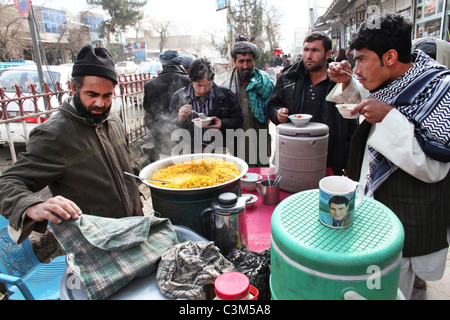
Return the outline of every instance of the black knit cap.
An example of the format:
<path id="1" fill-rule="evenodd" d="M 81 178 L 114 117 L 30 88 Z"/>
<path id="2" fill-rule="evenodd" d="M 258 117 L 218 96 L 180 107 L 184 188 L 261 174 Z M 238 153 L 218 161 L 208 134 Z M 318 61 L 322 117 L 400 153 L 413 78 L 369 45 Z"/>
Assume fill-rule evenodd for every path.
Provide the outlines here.
<path id="1" fill-rule="evenodd" d="M 109 51 L 102 47 L 98 47 L 94 48 L 92 45 L 88 44 L 83 47 L 78 54 L 75 62 L 73 66 L 72 75 L 73 77 L 80 76 L 96 76 L 105 78 L 111 80 L 115 84 L 117 84 L 117 74 L 115 70 L 115 66 L 114 61 Z"/>

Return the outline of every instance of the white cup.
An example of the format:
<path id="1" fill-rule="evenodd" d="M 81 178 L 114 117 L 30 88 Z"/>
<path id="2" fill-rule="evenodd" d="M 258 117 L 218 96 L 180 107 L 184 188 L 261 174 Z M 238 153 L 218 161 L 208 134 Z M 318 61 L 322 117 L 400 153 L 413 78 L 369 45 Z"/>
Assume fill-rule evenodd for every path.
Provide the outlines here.
<path id="1" fill-rule="evenodd" d="M 330 228 L 345 228 L 349 226 L 353 223 L 356 209 L 362 202 L 364 195 L 364 188 L 361 184 L 343 176 L 329 176 L 320 180 L 319 185 L 319 219 L 321 223 Z"/>

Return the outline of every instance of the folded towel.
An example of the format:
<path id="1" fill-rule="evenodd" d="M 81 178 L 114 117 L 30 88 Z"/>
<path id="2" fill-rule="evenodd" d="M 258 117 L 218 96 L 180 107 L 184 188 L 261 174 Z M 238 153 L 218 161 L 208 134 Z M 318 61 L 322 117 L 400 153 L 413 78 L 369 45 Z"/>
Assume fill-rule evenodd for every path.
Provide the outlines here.
<path id="1" fill-rule="evenodd" d="M 129 217 L 118 219 L 101 217 L 84 214 L 76 220 L 70 220 L 64 221 L 60 224 L 50 224 L 51 230 L 62 247 L 72 259 L 68 260 L 70 268 L 79 276 L 81 281 L 86 288 L 88 297 L 93 300 L 105 299 L 116 292 L 137 277 L 145 276 L 156 270 L 161 256 L 175 244 L 179 242 L 170 220 L 151 216 Z"/>

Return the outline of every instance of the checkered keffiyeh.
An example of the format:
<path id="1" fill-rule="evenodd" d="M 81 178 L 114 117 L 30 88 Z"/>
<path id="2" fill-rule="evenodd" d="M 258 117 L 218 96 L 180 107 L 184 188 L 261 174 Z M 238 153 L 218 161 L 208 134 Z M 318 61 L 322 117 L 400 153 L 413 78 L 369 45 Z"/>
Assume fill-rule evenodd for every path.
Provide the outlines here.
<path id="1" fill-rule="evenodd" d="M 375 191 L 398 167 L 393 164 L 386 158 L 380 153 L 372 147 L 368 145 L 369 155 L 369 176 L 365 188 L 365 196 L 373 197 Z"/>
<path id="2" fill-rule="evenodd" d="M 214 284 L 216 278 L 222 273 L 234 270 L 234 265 L 223 257 L 218 247 L 214 246 L 213 242 L 194 242 L 188 241 L 176 245 L 163 255 L 159 264 L 156 279 L 161 293 L 168 297 L 173 299 L 204 300 L 207 298 L 204 289 L 205 285 Z"/>
<path id="3" fill-rule="evenodd" d="M 419 50 L 413 51 L 414 64 L 407 72 L 393 82 L 377 91 L 371 92 L 370 97 L 394 106 L 414 125 L 414 134 L 421 148 L 426 155 L 438 161 L 445 162 L 450 161 L 450 111 L 449 107 L 450 97 L 450 69 L 441 65 Z M 366 187 L 366 195 L 373 196 L 375 191 L 398 167 L 373 148 L 369 146 L 369 169 L 370 174 Z"/>
<path id="4" fill-rule="evenodd" d="M 50 224 L 51 229 L 60 244 L 67 253 L 73 255 L 73 263 L 70 267 L 77 273 L 81 281 L 86 288 L 89 299 L 96 300 L 105 299 L 116 292 L 137 277 L 145 276 L 156 270 L 162 254 L 178 242 L 177 236 L 169 220 L 153 217 L 129 217 L 118 219 L 99 217 L 85 214 L 76 220 L 64 221 L 60 224 Z"/>

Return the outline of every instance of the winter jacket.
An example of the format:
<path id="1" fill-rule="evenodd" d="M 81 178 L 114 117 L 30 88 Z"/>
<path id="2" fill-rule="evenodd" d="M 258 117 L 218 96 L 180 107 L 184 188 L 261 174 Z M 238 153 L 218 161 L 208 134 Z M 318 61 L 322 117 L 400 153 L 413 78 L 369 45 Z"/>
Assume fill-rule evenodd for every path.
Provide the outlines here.
<path id="1" fill-rule="evenodd" d="M 139 191 L 135 178 L 125 175 L 123 171 L 132 172 L 131 160 L 128 141 L 122 123 L 116 118 L 110 115 L 105 121 L 98 125 L 90 124 L 86 119 L 75 114 L 75 108 L 66 101 L 61 107 L 59 112 L 55 113 L 51 118 L 31 131 L 26 153 L 22 153 L 17 162 L 0 177 L 0 213 L 10 220 L 9 226 L 18 232 L 22 231 L 25 210 L 29 207 L 45 201 L 34 193 L 48 186 L 53 196 L 59 195 L 71 200 L 79 206 L 83 213 L 99 216 L 117 218 L 142 215 L 142 205 Z M 36 231 L 45 231 L 46 221 L 33 225 Z"/>
<path id="2" fill-rule="evenodd" d="M 174 66 L 168 66 L 155 78 L 147 82 L 144 86 L 144 103 L 143 105 L 146 112 L 145 118 L 145 122 L 155 140 L 155 146 L 161 153 L 170 153 L 170 137 L 171 133 L 175 128 L 168 126 L 172 119 L 170 117 L 169 108 L 172 96 L 177 90 L 184 87 L 190 83 L 188 76 L 179 69 Z"/>
<path id="3" fill-rule="evenodd" d="M 226 147 L 226 129 L 238 129 L 242 128 L 243 120 L 242 113 L 239 102 L 237 100 L 235 94 L 230 91 L 227 87 L 219 86 L 213 83 L 212 89 L 214 95 L 211 114 L 207 114 L 207 116 L 215 116 L 221 120 L 222 124 L 220 131 L 221 131 L 224 143 Z M 171 102 L 170 108 L 172 112 L 172 117 L 179 128 L 183 128 L 189 130 L 192 138 L 194 133 L 193 115 L 191 114 L 184 122 L 178 121 L 178 111 L 183 105 L 191 103 L 188 94 L 188 85 L 186 87 L 178 90 L 174 95 Z"/>
<path id="4" fill-rule="evenodd" d="M 332 168 L 335 174 L 342 175 L 342 170 L 347 168 L 348 154 L 350 140 L 354 131 L 358 124 L 357 120 L 350 120 L 342 117 L 335 106 L 335 102 L 329 102 L 324 99 L 322 107 L 322 123 L 326 124 L 329 128 L 329 137 L 327 167 Z M 302 60 L 299 60 L 288 69 L 285 69 L 277 82 L 268 105 L 268 111 L 270 119 L 274 124 L 280 124 L 277 117 L 277 110 L 284 107 L 289 109 L 289 114 L 302 113 L 303 88 L 307 71 L 305 69 Z M 330 82 L 328 89 L 328 94 L 333 88 L 336 83 Z"/>

